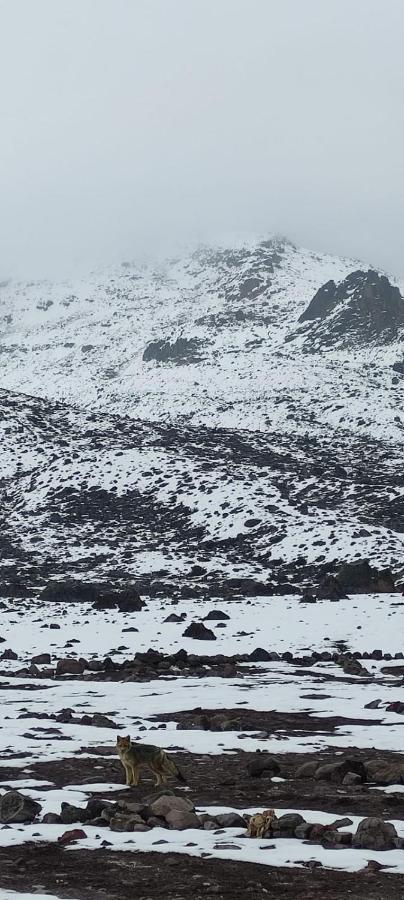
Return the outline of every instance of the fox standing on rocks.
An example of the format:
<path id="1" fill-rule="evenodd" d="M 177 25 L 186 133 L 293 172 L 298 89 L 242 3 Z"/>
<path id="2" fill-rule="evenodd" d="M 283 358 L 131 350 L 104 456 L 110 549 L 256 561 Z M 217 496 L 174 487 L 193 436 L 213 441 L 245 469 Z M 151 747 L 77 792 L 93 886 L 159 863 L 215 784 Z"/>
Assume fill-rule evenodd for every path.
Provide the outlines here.
<path id="1" fill-rule="evenodd" d="M 169 757 L 164 750 L 153 745 L 143 744 L 135 744 L 131 742 L 130 736 L 122 737 L 117 735 L 117 751 L 126 773 L 126 782 L 127 786 L 137 786 L 140 781 L 140 771 L 142 767 L 146 767 L 150 769 L 156 777 L 156 787 L 166 782 L 168 776 L 174 776 L 181 782 L 186 783 L 186 780 L 174 761 Z"/>

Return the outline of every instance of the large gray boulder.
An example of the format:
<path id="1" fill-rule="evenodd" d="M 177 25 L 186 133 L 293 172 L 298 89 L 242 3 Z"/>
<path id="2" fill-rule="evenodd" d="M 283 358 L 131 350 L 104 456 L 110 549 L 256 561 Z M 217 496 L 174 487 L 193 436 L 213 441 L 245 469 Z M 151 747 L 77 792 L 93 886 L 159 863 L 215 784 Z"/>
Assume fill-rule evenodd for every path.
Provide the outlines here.
<path id="1" fill-rule="evenodd" d="M 17 791 L 12 790 L 5 793 L 0 799 L 0 822 L 5 824 L 12 823 L 32 823 L 41 810 L 41 805 L 37 802 Z"/>
<path id="2" fill-rule="evenodd" d="M 150 804 L 150 812 L 155 816 L 161 817 L 167 820 L 167 815 L 174 811 L 181 812 L 190 812 L 194 813 L 194 807 L 191 801 L 185 798 L 174 795 L 171 796 L 167 795 L 163 795 Z"/>
<path id="3" fill-rule="evenodd" d="M 171 829 L 179 830 L 183 830 L 191 828 L 201 828 L 201 822 L 195 813 L 191 811 L 173 809 L 166 814 L 165 819 Z"/>
<path id="4" fill-rule="evenodd" d="M 356 833 L 353 837 L 352 847 L 374 850 L 388 850 L 393 849 L 397 846 L 396 842 L 398 838 L 397 832 L 393 824 L 376 817 L 367 817 L 359 823 Z"/>
<path id="5" fill-rule="evenodd" d="M 82 675 L 86 667 L 86 662 L 84 659 L 70 658 L 58 659 L 56 670 L 56 676 L 64 675 L 68 674 L 75 675 Z"/>

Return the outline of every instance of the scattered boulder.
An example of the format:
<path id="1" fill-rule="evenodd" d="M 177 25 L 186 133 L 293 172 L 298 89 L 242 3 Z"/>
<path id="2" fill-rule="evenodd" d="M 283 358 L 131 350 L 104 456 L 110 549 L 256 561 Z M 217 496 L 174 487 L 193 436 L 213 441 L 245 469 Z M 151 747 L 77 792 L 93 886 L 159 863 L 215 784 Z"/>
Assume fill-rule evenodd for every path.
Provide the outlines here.
<path id="1" fill-rule="evenodd" d="M 41 811 L 41 805 L 37 802 L 15 790 L 5 792 L 0 798 L 0 822 L 5 824 L 14 823 L 32 823 Z"/>
<path id="2" fill-rule="evenodd" d="M 175 810 L 179 812 L 193 812 L 194 814 L 195 809 L 191 801 L 184 797 L 180 797 L 173 794 L 171 795 L 163 794 L 150 804 L 150 810 L 153 815 L 167 820 L 167 815 Z"/>
<path id="3" fill-rule="evenodd" d="M 360 775 L 358 773 L 348 772 L 344 777 L 342 780 L 342 784 L 345 785 L 357 785 L 362 783 L 362 779 Z"/>
<path id="4" fill-rule="evenodd" d="M 140 612 L 144 606 L 144 602 L 141 598 L 136 588 L 132 586 L 121 590 L 114 590 L 103 592 L 101 596 L 93 603 L 94 608 L 99 610 L 112 609 L 116 608 L 123 612 Z"/>
<path id="5" fill-rule="evenodd" d="M 43 824 L 60 824 L 62 821 L 61 816 L 55 813 L 49 812 L 43 816 L 42 820 L 41 820 Z"/>
<path id="6" fill-rule="evenodd" d="M 75 806 L 66 802 L 62 802 L 61 807 L 60 819 L 63 824 L 72 824 L 78 822 L 82 822 L 86 821 L 87 817 L 87 813 L 85 809 L 80 807 Z"/>
<path id="7" fill-rule="evenodd" d="M 110 810 L 112 814 L 116 807 L 116 804 L 109 801 L 93 797 L 88 800 L 86 806 L 86 819 L 93 819 L 101 816 L 104 810 Z"/>
<path id="8" fill-rule="evenodd" d="M 190 576 L 193 577 L 202 577 L 206 575 L 207 574 L 207 570 L 205 567 L 198 564 L 193 564 L 191 567 L 190 572 Z"/>
<path id="9" fill-rule="evenodd" d="M 335 783 L 342 783 L 345 776 L 349 773 L 354 773 L 360 776 L 361 782 L 365 782 L 367 776 L 366 769 L 361 760 L 357 760 L 353 758 L 346 758 L 344 760 L 319 766 L 315 772 L 314 775 L 315 780 L 320 780 L 329 781 Z"/>
<path id="10" fill-rule="evenodd" d="M 272 827 L 272 832 L 276 837 L 279 831 L 281 837 L 294 837 L 296 828 L 305 823 L 304 817 L 296 812 L 282 815 L 278 818 L 274 819 Z"/>
<path id="11" fill-rule="evenodd" d="M 280 772 L 280 767 L 277 761 L 266 753 L 264 751 L 256 754 L 255 758 L 247 765 L 247 772 L 250 777 L 260 777 L 264 774 L 269 776 L 276 775 Z"/>
<path id="12" fill-rule="evenodd" d="M 367 774 L 367 780 L 375 783 L 381 785 L 400 784 L 404 784 L 404 760 L 397 760 L 397 762 L 386 762 L 384 759 L 376 759 L 367 760 L 364 764 Z"/>
<path id="13" fill-rule="evenodd" d="M 398 837 L 397 832 L 393 824 L 376 817 L 368 817 L 361 821 L 353 838 L 352 843 L 354 847 L 373 850 L 389 850 L 396 848 L 396 841 Z"/>
<path id="14" fill-rule="evenodd" d="M 184 830 L 190 828 L 201 828 L 201 824 L 198 817 L 194 812 L 175 808 L 167 812 L 165 816 L 166 821 L 172 829 L 179 830 Z"/>
<path id="15" fill-rule="evenodd" d="M 230 620 L 230 616 L 224 612 L 219 610 L 212 610 L 204 617 L 204 621 L 212 620 L 222 621 L 226 620 Z"/>
<path id="16" fill-rule="evenodd" d="M 295 774 L 297 778 L 312 778 L 319 767 L 318 761 L 309 761 L 298 767 Z"/>
<path id="17" fill-rule="evenodd" d="M 198 640 L 216 640 L 216 637 L 212 630 L 208 628 L 201 622 L 193 622 L 187 627 L 183 633 L 183 636 L 191 638 Z"/>
<path id="18" fill-rule="evenodd" d="M 51 655 L 48 653 L 41 653 L 43 654 L 39 654 L 31 659 L 31 664 L 35 665 L 48 664 L 48 666 L 51 662 Z"/>
<path id="19" fill-rule="evenodd" d="M 262 648 L 257 648 L 249 654 L 249 658 L 251 662 L 262 662 L 271 660 L 271 656 L 269 652 Z"/>
<path id="20" fill-rule="evenodd" d="M 215 819 L 219 827 L 227 828 L 240 827 L 245 827 L 245 819 L 237 813 L 233 812 L 228 813 L 216 814 Z M 206 819 L 202 822 L 205 823 Z"/>
<path id="21" fill-rule="evenodd" d="M 0 655 L 0 659 L 3 660 L 13 661 L 18 659 L 18 654 L 13 651 L 13 650 L 9 648 L 5 650 L 4 650 L 2 654 Z"/>
<path id="22" fill-rule="evenodd" d="M 400 701 L 392 701 L 386 705 L 386 711 L 390 712 L 394 712 L 400 714 L 401 716 L 404 712 L 404 702 Z"/>
<path id="23" fill-rule="evenodd" d="M 123 814 L 117 814 L 112 817 L 109 822 L 110 828 L 112 831 L 119 832 L 134 831 L 135 826 L 140 825 L 145 826 L 145 830 L 148 830 L 141 816 L 135 813 L 133 814 L 127 815 Z"/>
<path id="24" fill-rule="evenodd" d="M 66 658 L 57 660 L 56 672 L 56 676 L 64 675 L 68 674 L 75 675 L 81 675 L 85 671 L 86 665 L 86 661 L 82 659 L 72 658 Z"/>

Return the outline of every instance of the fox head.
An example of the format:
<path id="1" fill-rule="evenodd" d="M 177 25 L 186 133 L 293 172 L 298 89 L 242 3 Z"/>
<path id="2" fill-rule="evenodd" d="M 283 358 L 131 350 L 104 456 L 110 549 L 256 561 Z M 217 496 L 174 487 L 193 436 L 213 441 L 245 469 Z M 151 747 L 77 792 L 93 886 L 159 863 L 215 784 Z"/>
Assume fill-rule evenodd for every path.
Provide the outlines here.
<path id="1" fill-rule="evenodd" d="M 125 737 L 121 737 L 119 734 L 117 737 L 117 746 L 121 748 L 122 749 L 129 749 L 131 743 L 129 735 Z"/>

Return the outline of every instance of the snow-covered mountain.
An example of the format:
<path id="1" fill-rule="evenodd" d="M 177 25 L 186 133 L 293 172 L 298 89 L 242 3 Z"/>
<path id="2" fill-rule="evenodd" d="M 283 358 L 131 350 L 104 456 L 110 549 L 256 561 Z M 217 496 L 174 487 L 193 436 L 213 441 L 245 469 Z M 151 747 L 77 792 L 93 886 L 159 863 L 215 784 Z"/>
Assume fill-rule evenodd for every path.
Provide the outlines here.
<path id="1" fill-rule="evenodd" d="M 404 478 L 402 470 L 403 411 L 404 303 L 398 285 L 356 262 L 314 254 L 277 238 L 223 247 L 206 247 L 154 267 L 127 262 L 73 284 L 3 284 L 0 290 L 0 410 L 1 580 L 5 594 L 39 588 L 50 576 L 147 581 L 170 579 L 183 596 L 218 595 L 249 590 L 244 579 L 251 578 L 263 593 L 295 591 L 334 570 L 340 561 L 367 557 L 376 565 L 401 569 L 404 534 Z"/>
<path id="2" fill-rule="evenodd" d="M 0 288 L 0 377 L 3 388 L 76 404 L 84 408 L 166 423 L 170 422 L 320 436 L 335 429 L 386 440 L 402 441 L 404 430 L 402 378 L 391 367 L 404 359 L 403 303 L 399 288 L 356 262 L 298 249 L 285 240 L 273 239 L 235 243 L 222 247 L 204 247 L 173 260 L 140 266 L 128 261 L 72 283 L 5 283 Z M 313 299 L 333 296 L 329 306 L 319 303 L 320 315 L 313 319 Z M 372 290 L 372 277 L 378 279 L 383 290 Z"/>

